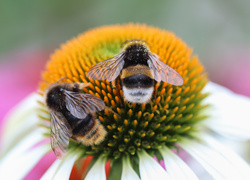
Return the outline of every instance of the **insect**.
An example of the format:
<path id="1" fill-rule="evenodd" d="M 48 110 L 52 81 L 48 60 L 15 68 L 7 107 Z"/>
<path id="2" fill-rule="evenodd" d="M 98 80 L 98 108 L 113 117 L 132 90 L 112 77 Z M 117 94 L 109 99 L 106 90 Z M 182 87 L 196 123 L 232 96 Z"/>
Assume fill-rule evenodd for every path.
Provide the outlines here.
<path id="1" fill-rule="evenodd" d="M 106 107 L 103 101 L 94 95 L 86 93 L 81 93 L 80 90 L 81 89 L 88 86 L 88 84 L 82 83 L 55 83 L 50 86 L 45 93 L 45 102 L 50 112 L 51 120 L 51 146 L 56 156 L 60 158 L 66 153 L 69 143 L 69 138 L 70 138 L 87 146 L 100 144 L 104 139 L 107 132 L 103 126 L 95 116 L 95 112 L 101 111 Z"/>
<path id="2" fill-rule="evenodd" d="M 95 65 L 88 71 L 87 76 L 95 80 L 106 80 L 115 82 L 116 85 L 118 77 L 121 73 L 122 88 L 124 97 L 127 101 L 134 103 L 146 103 L 150 100 L 155 89 L 156 82 L 164 81 L 173 85 L 179 86 L 183 84 L 183 80 L 180 74 L 172 68 L 167 65 L 160 60 L 157 55 L 152 53 L 149 48 L 146 42 L 141 40 L 127 40 L 122 50 L 121 49 L 121 53 L 111 58 L 101 62 Z"/>

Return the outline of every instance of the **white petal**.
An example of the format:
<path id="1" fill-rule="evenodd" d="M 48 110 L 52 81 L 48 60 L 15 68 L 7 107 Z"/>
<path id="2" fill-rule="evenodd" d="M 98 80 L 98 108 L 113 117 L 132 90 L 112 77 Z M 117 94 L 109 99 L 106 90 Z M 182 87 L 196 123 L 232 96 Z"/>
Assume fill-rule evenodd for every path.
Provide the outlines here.
<path id="1" fill-rule="evenodd" d="M 240 157 L 234 152 L 233 151 L 222 144 L 220 143 L 215 139 L 211 136 L 207 135 L 204 135 L 202 138 L 206 143 L 207 144 L 222 155 L 223 157 L 229 161 L 229 163 L 233 165 L 235 169 L 236 172 L 237 170 L 239 174 L 244 177 L 248 177 L 249 180 L 250 178 L 250 166 Z"/>
<path id="2" fill-rule="evenodd" d="M 67 180 L 69 179 L 74 163 L 79 157 L 79 155 L 77 154 L 73 155 L 73 157 L 70 153 L 69 156 L 67 156 L 61 165 L 54 177 L 54 179 Z"/>
<path id="3" fill-rule="evenodd" d="M 163 147 L 160 151 L 162 155 L 164 160 L 165 166 L 169 175 L 172 179 L 190 180 L 198 180 L 198 178 L 194 173 L 182 159 L 181 159 L 174 153 L 169 149 L 167 147 Z"/>
<path id="4" fill-rule="evenodd" d="M 106 158 L 102 157 L 98 157 L 100 158 L 98 159 L 90 170 L 85 178 L 85 180 L 106 180 L 105 166 L 106 162 Z"/>
<path id="5" fill-rule="evenodd" d="M 204 89 L 204 92 L 210 92 L 211 94 L 203 102 L 212 105 L 210 113 L 209 112 L 210 118 L 206 120 L 207 126 L 221 135 L 225 135 L 232 138 L 239 138 L 243 140 L 247 140 L 250 139 L 250 108 L 249 110 L 250 104 L 250 98 L 240 95 L 236 94 L 229 90 L 221 86 L 211 82 L 209 82 Z"/>
<path id="6" fill-rule="evenodd" d="M 4 125 L 2 135 L 3 133 L 2 141 L 2 145 L 1 156 L 2 156 L 14 146 L 16 145 L 16 143 L 33 130 L 36 126 L 39 120 L 37 113 L 38 107 L 39 107 L 37 101 L 41 100 L 41 96 L 36 93 L 33 93 L 30 95 L 13 109 L 13 110 L 9 112 L 5 119 L 6 124 Z"/>
<path id="7" fill-rule="evenodd" d="M 164 169 L 160 166 L 158 162 L 157 162 L 143 150 L 142 152 L 138 153 L 139 157 L 139 168 L 141 179 L 142 180 L 150 180 L 154 179 L 161 180 L 171 179 L 170 177 Z"/>
<path id="8" fill-rule="evenodd" d="M 137 174 L 133 169 L 130 163 L 130 161 L 128 157 L 124 157 L 122 161 L 123 164 L 121 165 L 123 165 L 122 172 L 121 180 L 140 180 L 139 176 Z"/>
<path id="9" fill-rule="evenodd" d="M 248 179 L 246 176 L 239 171 L 237 171 L 237 168 L 238 164 L 235 164 L 239 161 L 233 162 L 229 159 L 228 160 L 229 157 L 222 155 L 228 153 L 229 152 L 219 151 L 217 150 L 212 147 L 199 143 L 194 140 L 182 139 L 184 140 L 178 144 L 197 160 L 215 179 L 222 179 L 220 180 L 229 179 L 239 179 L 243 180 L 244 179 Z"/>
<path id="10" fill-rule="evenodd" d="M 63 158 L 65 159 L 61 160 L 57 159 L 50 167 L 42 177 L 41 180 L 49 180 L 53 179 L 57 180 L 68 180 L 70 176 L 74 163 L 79 157 L 79 153 L 72 153 L 68 152 L 68 154 Z"/>
<path id="11" fill-rule="evenodd" d="M 36 130 L 29 134 L 25 137 L 14 147 L 3 156 L 0 161 L 0 166 L 5 166 L 6 163 L 11 163 L 15 162 L 16 157 L 17 158 L 27 151 L 32 147 L 43 140 L 44 140 L 44 137 L 42 133 L 44 132 L 43 128 L 37 128 Z"/>
<path id="12" fill-rule="evenodd" d="M 31 150 L 25 152 L 21 155 L 12 161 L 6 161 L 0 168 L 0 179 L 7 179 L 5 178 L 12 179 L 23 179 L 29 172 L 39 161 L 44 155 L 50 151 L 50 145 L 46 144 L 39 146 Z"/>
<path id="13" fill-rule="evenodd" d="M 7 131 L 14 131 L 13 128 L 14 127 L 18 125 L 23 123 L 23 121 L 27 115 L 28 114 L 34 112 L 34 108 L 35 109 L 39 108 L 38 100 L 42 101 L 42 97 L 38 94 L 37 93 L 33 93 L 28 96 L 22 101 L 18 104 L 9 112 L 8 113 L 4 119 L 6 119 L 8 120 L 5 125 L 4 133 L 7 133 Z"/>
<path id="14" fill-rule="evenodd" d="M 58 159 L 54 161 L 54 162 L 44 174 L 41 178 L 41 180 L 49 180 L 53 179 L 53 178 L 57 171 L 57 169 L 59 169 L 60 164 L 61 166 L 62 160 Z"/>

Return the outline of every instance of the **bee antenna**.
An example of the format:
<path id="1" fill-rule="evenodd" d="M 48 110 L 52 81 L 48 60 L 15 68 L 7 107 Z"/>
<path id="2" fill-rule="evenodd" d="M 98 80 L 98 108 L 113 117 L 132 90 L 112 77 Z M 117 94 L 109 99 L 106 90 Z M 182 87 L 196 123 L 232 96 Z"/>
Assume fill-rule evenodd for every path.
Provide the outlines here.
<path id="1" fill-rule="evenodd" d="M 145 40 L 138 40 L 144 42 L 146 44 L 150 47 L 151 47 L 149 43 Z"/>
<path id="2" fill-rule="evenodd" d="M 122 47 L 127 43 L 132 41 L 134 40 L 130 40 L 129 39 L 125 40 L 122 44 L 121 42 L 121 47 Z"/>
<path id="3" fill-rule="evenodd" d="M 67 75 L 66 77 L 63 77 L 56 81 L 56 83 L 57 83 L 65 79 L 68 79 Z"/>

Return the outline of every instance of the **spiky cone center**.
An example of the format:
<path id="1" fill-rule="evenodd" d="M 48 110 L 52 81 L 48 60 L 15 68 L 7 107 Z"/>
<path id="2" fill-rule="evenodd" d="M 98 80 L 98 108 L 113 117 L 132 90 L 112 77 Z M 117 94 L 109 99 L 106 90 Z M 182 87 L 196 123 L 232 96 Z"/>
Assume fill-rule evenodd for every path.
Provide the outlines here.
<path id="1" fill-rule="evenodd" d="M 43 79 L 40 85 L 40 89 L 43 93 L 51 84 L 57 82 L 59 78 L 68 77 L 64 82 L 80 82 L 89 83 L 89 87 L 83 89 L 83 92 L 93 94 L 102 99 L 107 107 L 111 108 L 117 115 L 107 110 L 97 113 L 96 116 L 104 126 L 107 131 L 107 135 L 104 141 L 99 145 L 91 146 L 87 146 L 71 141 L 69 148 L 76 148 L 82 152 L 83 156 L 90 155 L 97 157 L 101 155 L 113 160 L 115 159 L 119 160 L 125 155 L 132 157 L 136 156 L 137 152 L 144 150 L 150 154 L 159 154 L 158 149 L 164 146 L 171 148 L 175 148 L 177 143 L 183 137 L 189 137 L 191 132 L 197 130 L 197 123 L 206 117 L 201 115 L 203 110 L 206 106 L 201 104 L 202 100 L 208 95 L 201 92 L 207 81 L 207 77 L 203 67 L 196 56 L 192 56 L 192 50 L 180 39 L 170 32 L 147 26 L 138 24 L 122 25 L 106 26 L 88 31 L 69 41 L 53 54 L 47 64 L 45 72 L 43 72 Z M 146 104 L 132 104 L 125 101 L 123 97 L 123 93 L 121 89 L 121 81 L 119 81 L 118 88 L 114 88 L 110 82 L 93 80 L 86 77 L 86 73 L 91 67 L 97 63 L 112 57 L 120 53 L 122 43 L 126 40 L 135 39 L 145 40 L 150 46 L 150 50 L 159 56 L 162 61 L 177 71 L 183 78 L 184 82 L 182 86 L 175 86 L 162 82 L 156 84 L 156 96 L 152 98 L 150 102 Z M 50 121 L 49 114 L 45 106 L 44 113 L 40 116 L 45 120 Z M 48 137 L 50 131 L 48 123 Z"/>

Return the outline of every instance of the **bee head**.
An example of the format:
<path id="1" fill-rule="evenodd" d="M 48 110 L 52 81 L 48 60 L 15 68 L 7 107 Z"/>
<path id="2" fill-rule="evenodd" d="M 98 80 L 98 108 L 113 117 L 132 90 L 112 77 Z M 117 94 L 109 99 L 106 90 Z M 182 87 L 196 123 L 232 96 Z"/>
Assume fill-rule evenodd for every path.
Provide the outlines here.
<path id="1" fill-rule="evenodd" d="M 46 94 L 46 103 L 48 107 L 54 109 L 58 110 L 64 107 L 65 101 L 64 88 L 59 85 L 55 85 L 57 86 L 54 86 L 50 88 L 49 89 Z"/>
<path id="2" fill-rule="evenodd" d="M 135 61 L 135 63 L 138 63 L 143 60 L 143 61 L 148 59 L 148 54 L 150 51 L 148 47 L 144 41 L 138 40 L 130 40 L 132 41 L 127 41 L 127 45 L 126 43 L 123 49 L 123 53 L 124 51 L 127 58 L 126 60 L 131 61 Z"/>

